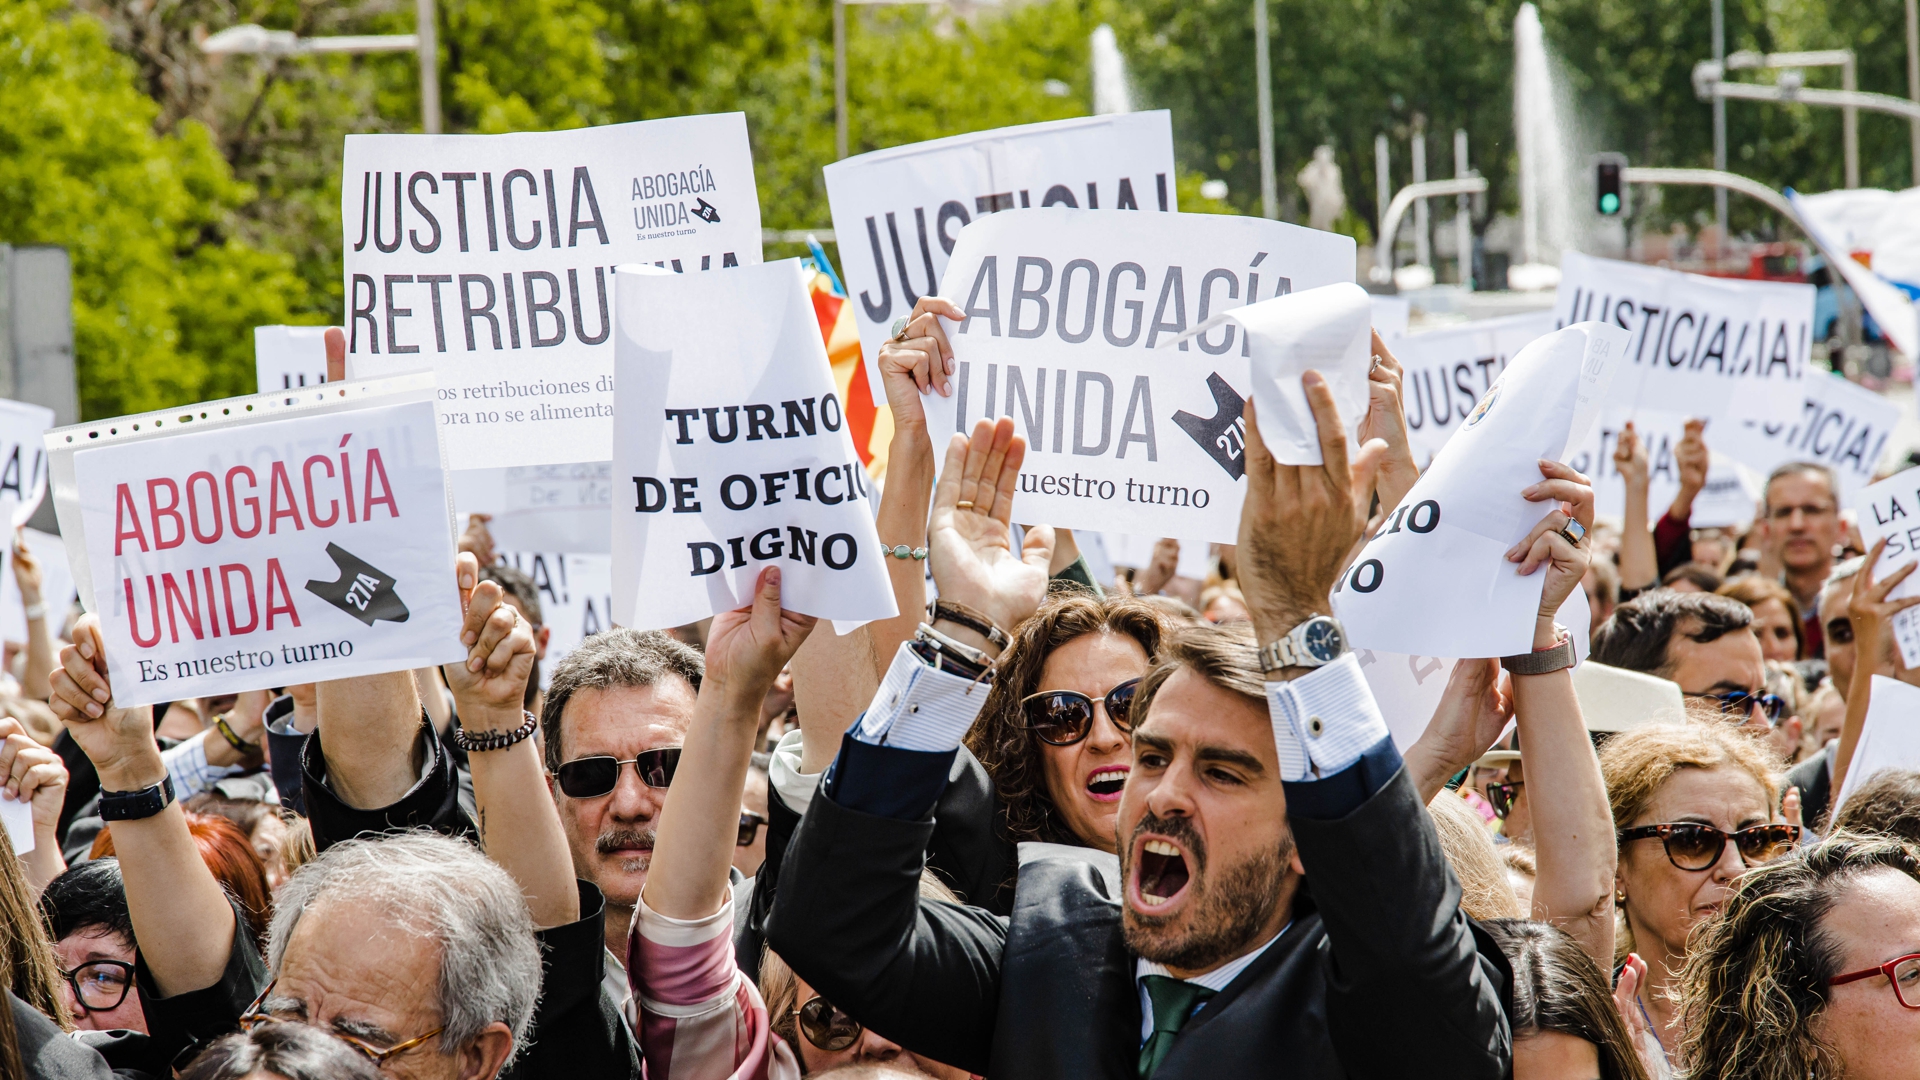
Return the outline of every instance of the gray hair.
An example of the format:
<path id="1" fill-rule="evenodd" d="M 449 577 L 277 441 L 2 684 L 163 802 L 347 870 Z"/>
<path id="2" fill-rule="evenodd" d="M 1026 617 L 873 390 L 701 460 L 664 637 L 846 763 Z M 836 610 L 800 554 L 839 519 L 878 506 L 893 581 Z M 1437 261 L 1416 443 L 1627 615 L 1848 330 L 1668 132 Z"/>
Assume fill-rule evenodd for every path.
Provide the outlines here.
<path id="1" fill-rule="evenodd" d="M 440 1045 L 447 1054 L 464 1047 L 492 1023 L 505 1023 L 513 1034 L 513 1057 L 523 1048 L 541 987 L 542 963 L 532 921 L 520 889 L 508 873 L 467 842 L 424 831 L 339 842 L 295 872 L 277 898 L 268 941 L 268 964 L 277 977 L 289 942 L 302 916 L 316 904 L 351 903 L 374 909 L 408 933 L 433 938 L 440 951 L 438 995 L 446 1027 Z"/>
<path id="2" fill-rule="evenodd" d="M 702 653 L 662 632 L 616 628 L 589 636 L 555 666 L 541 714 L 547 770 L 556 772 L 561 764 L 561 724 L 566 707 L 577 691 L 651 686 L 670 676 L 679 676 L 697 692 L 705 672 Z"/>

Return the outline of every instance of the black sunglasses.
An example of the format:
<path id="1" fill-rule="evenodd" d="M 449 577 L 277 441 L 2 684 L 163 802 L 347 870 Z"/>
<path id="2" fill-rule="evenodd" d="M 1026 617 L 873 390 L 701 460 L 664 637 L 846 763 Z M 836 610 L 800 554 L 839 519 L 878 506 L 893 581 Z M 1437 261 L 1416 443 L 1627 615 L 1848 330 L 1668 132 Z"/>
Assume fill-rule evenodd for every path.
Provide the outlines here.
<path id="1" fill-rule="evenodd" d="M 1744 864 L 1751 868 L 1777 859 L 1789 853 L 1801 834 L 1801 827 L 1787 824 L 1756 825 L 1730 833 L 1708 825 L 1693 823 L 1670 823 L 1627 828 L 1616 833 L 1620 844 L 1647 838 L 1659 838 L 1671 863 L 1677 868 L 1695 872 L 1708 870 L 1719 861 L 1729 839 L 1734 841 Z"/>
<path id="2" fill-rule="evenodd" d="M 666 788 L 671 784 L 681 753 L 681 747 L 667 747 L 639 753 L 634 759 L 623 761 L 610 755 L 585 757 L 562 764 L 555 774 L 560 789 L 567 797 L 582 799 L 599 797 L 612 792 L 618 783 L 621 766 L 632 763 L 642 783 L 654 788 Z"/>
<path id="3" fill-rule="evenodd" d="M 1058 746 L 1073 745 L 1085 739 L 1091 730 L 1094 713 L 1094 699 L 1085 694 L 1070 690 L 1049 690 L 1030 695 L 1019 702 L 1026 717 L 1026 727 L 1047 744 Z M 1140 679 L 1133 678 L 1114 686 L 1102 698 L 1108 718 L 1119 730 L 1131 732 L 1130 712 Z"/>
<path id="4" fill-rule="evenodd" d="M 1505 783 L 1490 784 L 1486 786 L 1487 800 L 1499 818 L 1504 819 L 1509 815 L 1526 781 L 1510 781 Z"/>
<path id="5" fill-rule="evenodd" d="M 1769 723 L 1777 723 L 1786 711 L 1787 703 L 1782 696 L 1764 692 L 1731 691 L 1719 694 L 1691 694 L 1687 696 L 1716 703 L 1719 711 L 1724 717 L 1746 719 L 1757 705 Z"/>
<path id="6" fill-rule="evenodd" d="M 838 1052 L 852 1046 L 862 1036 L 863 1026 L 822 997 L 814 996 L 796 1010 L 799 1029 L 808 1041 L 823 1051 Z"/>
<path id="7" fill-rule="evenodd" d="M 754 843 L 761 826 L 767 824 L 767 819 L 762 815 L 749 811 L 741 811 L 736 842 L 736 846 L 746 847 Z"/>

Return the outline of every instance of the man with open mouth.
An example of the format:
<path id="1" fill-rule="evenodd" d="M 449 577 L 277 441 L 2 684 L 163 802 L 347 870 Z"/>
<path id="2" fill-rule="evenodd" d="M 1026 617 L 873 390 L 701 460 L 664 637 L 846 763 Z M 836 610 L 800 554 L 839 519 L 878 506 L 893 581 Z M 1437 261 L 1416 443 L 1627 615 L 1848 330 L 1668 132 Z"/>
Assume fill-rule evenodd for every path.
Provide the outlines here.
<path id="1" fill-rule="evenodd" d="M 931 820 L 955 751 L 984 699 L 979 641 L 922 640 L 902 649 L 867 712 L 854 726 L 793 839 L 767 933 L 796 972 L 852 1016 L 913 1050 L 999 1080 L 1054 1078 L 1397 1077 L 1409 1074 L 1495 1080 L 1508 1073 L 1511 1037 L 1503 1006 L 1508 970 L 1491 941 L 1481 950 L 1428 817 L 1329 606 L 1330 591 L 1365 522 L 1377 445 L 1350 469 L 1344 429 L 1324 378 L 1310 371 L 1301 381 L 1318 426 L 1324 465 L 1280 466 L 1267 453 L 1248 404 L 1248 492 L 1239 532 L 1240 574 L 1255 632 L 1197 628 L 1166 640 L 1131 703 L 1131 760 L 1114 819 L 1117 874 L 1094 854 L 1057 849 L 1021 861 L 1010 917 L 919 898 L 916 886 Z M 1029 529 L 1026 552 L 1009 551 L 1006 527 L 1022 445 L 980 467 L 956 438 L 934 498 L 932 557 L 967 563 L 966 580 L 1015 586 L 1050 537 Z"/>

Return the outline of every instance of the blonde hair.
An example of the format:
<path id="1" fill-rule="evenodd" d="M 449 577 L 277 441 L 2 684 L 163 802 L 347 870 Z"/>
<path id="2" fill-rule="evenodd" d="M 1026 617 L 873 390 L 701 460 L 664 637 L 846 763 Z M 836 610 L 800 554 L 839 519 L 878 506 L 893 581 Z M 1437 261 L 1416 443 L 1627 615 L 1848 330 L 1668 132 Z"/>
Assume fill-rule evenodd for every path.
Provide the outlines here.
<path id="1" fill-rule="evenodd" d="M 1444 789 L 1427 804 L 1442 851 L 1462 887 L 1461 909 L 1477 921 L 1505 918 L 1526 918 L 1506 872 L 1506 868 L 1483 820 L 1455 791 Z"/>

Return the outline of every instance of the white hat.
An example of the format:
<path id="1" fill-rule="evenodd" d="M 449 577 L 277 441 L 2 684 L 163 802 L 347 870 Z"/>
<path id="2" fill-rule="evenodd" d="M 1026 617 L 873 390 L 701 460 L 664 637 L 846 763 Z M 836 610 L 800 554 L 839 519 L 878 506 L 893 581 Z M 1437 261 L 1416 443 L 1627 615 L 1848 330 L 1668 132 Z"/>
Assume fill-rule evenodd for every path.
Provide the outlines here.
<path id="1" fill-rule="evenodd" d="M 1619 732 L 1658 722 L 1685 720 L 1684 698 L 1677 683 L 1652 675 L 1611 666 L 1588 660 L 1573 669 L 1574 687 L 1588 731 Z"/>

